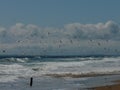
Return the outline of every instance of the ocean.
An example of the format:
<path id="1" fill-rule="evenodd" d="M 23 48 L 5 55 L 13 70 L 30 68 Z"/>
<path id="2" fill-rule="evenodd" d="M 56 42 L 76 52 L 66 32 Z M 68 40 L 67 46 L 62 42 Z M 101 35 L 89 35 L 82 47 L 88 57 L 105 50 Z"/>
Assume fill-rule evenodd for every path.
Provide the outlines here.
<path id="1" fill-rule="evenodd" d="M 1 56 L 0 59 L 0 90 L 88 90 L 85 88 L 90 88 L 90 87 L 98 85 L 102 83 L 103 84 L 105 84 L 104 80 L 102 78 L 106 76 L 98 76 L 104 74 L 117 74 L 113 77 L 116 77 L 116 79 L 120 77 L 119 75 L 117 75 L 120 71 L 120 57 L 118 56 L 82 56 L 84 57 L 78 56 L 33 56 Z M 31 77 L 33 77 L 33 87 L 31 87 L 29 86 L 29 82 Z M 112 79 L 112 77 L 111 76 L 107 77 L 109 76 L 106 77 L 109 78 L 106 82 Z M 91 77 L 95 75 L 98 75 L 97 77 Z"/>

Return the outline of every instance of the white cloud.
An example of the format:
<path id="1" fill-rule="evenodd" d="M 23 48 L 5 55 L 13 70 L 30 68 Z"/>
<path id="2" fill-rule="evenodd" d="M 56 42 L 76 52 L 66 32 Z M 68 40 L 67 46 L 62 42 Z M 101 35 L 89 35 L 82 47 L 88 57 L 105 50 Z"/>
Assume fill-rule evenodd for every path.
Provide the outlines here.
<path id="1" fill-rule="evenodd" d="M 104 24 L 105 23 L 91 24 L 85 24 L 75 23 L 66 25 L 65 28 L 68 34 L 79 39 L 100 39 L 104 40 L 109 39 L 113 39 L 115 40 L 120 39 L 120 35 L 119 37 L 120 33 L 120 29 L 119 25 L 111 21 L 108 21 L 108 22 Z"/>
<path id="2" fill-rule="evenodd" d="M 22 23 L 18 23 L 8 28 L 5 28 L 1 27 L 0 30 L 0 45 L 1 43 L 0 49 L 5 49 L 9 50 L 9 53 L 13 53 L 17 52 L 18 53 L 22 53 L 19 51 L 23 51 L 29 54 L 32 52 L 37 52 L 34 54 L 40 54 L 39 52 L 45 51 L 46 54 L 55 54 L 57 51 L 57 54 L 66 54 L 64 53 L 71 54 L 84 54 L 92 53 L 95 51 L 99 51 L 96 53 L 105 53 L 104 48 L 110 48 L 111 51 L 108 52 L 114 54 L 114 49 L 118 49 L 119 52 L 120 50 L 120 49 L 118 46 L 120 38 L 120 26 L 116 23 L 112 21 L 109 21 L 105 23 L 91 24 L 89 24 L 73 23 L 65 25 L 63 28 L 45 27 L 40 27 L 36 25 L 30 24 L 26 25 Z M 108 47 L 106 43 L 108 43 L 110 44 Z M 108 41 L 109 39 L 109 43 Z"/>

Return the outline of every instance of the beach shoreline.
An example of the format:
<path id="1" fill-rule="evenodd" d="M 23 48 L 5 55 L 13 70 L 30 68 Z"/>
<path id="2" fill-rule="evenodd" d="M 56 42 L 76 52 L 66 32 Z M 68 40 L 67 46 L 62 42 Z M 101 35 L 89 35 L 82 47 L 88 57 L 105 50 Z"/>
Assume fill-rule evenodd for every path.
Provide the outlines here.
<path id="1" fill-rule="evenodd" d="M 108 84 L 109 85 L 104 85 L 91 88 L 88 90 L 120 90 L 120 80 L 116 80 L 114 81 L 110 81 L 114 83 L 110 85 Z"/>
<path id="2" fill-rule="evenodd" d="M 90 78 L 88 77 L 93 78 L 95 79 L 93 80 L 98 80 L 96 79 L 100 77 L 102 79 L 103 79 L 101 82 L 99 78 L 98 81 L 97 82 L 100 84 L 97 84 L 95 83 L 96 81 L 92 81 L 91 79 L 91 83 L 92 83 L 94 83 L 93 87 L 92 84 L 90 85 L 92 86 L 88 86 L 89 87 L 91 88 L 87 88 L 87 86 L 86 87 L 85 89 L 90 90 L 120 90 L 120 81 L 119 77 L 120 79 L 120 74 L 118 73 L 114 74 L 108 73 L 110 74 L 106 73 L 108 74 L 101 74 L 103 73 L 99 74 L 92 73 L 86 74 L 74 74 L 69 73 L 65 74 L 48 74 L 45 76 L 49 76 L 55 78 L 67 78 L 67 77 L 75 79 L 73 78 Z M 80 90 L 85 90 L 81 88 L 80 88 Z M 105 84 L 102 84 L 103 83 Z"/>
<path id="3" fill-rule="evenodd" d="M 111 85 L 101 86 L 89 89 L 92 90 L 120 90 L 120 83 L 118 83 Z"/>
<path id="4" fill-rule="evenodd" d="M 33 75 L 33 85 L 31 88 L 30 83 L 30 77 L 25 78 L 27 77 L 20 78 L 14 82 L 0 83 L 0 88 L 1 86 L 2 90 L 17 90 L 18 87 L 19 89 L 20 90 L 40 90 L 38 89 L 45 90 L 55 90 L 53 89 L 57 90 L 61 89 L 66 90 L 120 90 L 120 84 L 119 77 L 120 79 L 120 74 L 118 75 L 100 75 L 88 76 L 84 77 L 74 76 L 74 75 L 70 77 L 71 73 L 70 75 L 67 76 L 69 77 L 54 77 L 48 76 L 34 77 Z"/>

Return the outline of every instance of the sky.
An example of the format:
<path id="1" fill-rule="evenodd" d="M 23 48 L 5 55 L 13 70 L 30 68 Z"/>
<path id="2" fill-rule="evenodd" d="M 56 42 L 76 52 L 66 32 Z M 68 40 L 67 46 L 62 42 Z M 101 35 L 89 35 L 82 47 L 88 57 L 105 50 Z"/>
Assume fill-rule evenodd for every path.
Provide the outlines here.
<path id="1" fill-rule="evenodd" d="M 119 6 L 120 1 L 118 0 L 33 0 L 0 0 L 0 54 L 3 55 L 9 54 L 30 55 L 88 55 L 92 54 L 115 55 L 119 55 L 120 53 L 120 46 L 119 48 L 120 42 L 120 10 L 119 12 L 120 4 Z"/>
<path id="2" fill-rule="evenodd" d="M 105 22 L 109 20 L 112 20 L 116 22 L 120 23 L 119 18 L 120 20 L 120 10 L 119 12 L 120 4 L 119 6 L 120 1 L 118 0 L 33 0 L 0 0 L 0 25 L 7 26 L 9 26 L 14 24 L 17 22 L 21 22 L 27 24 L 36 24 L 40 26 L 56 26 L 54 27 L 62 26 L 65 24 L 76 22 L 85 23 L 92 23 Z"/>

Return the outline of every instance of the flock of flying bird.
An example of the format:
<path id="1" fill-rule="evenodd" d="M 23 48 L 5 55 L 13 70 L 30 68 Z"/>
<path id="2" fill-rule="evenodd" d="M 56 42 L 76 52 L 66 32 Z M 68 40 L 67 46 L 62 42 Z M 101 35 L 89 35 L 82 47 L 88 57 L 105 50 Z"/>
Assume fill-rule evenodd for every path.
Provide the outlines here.
<path id="1" fill-rule="evenodd" d="M 98 44 L 99 48 L 102 44 L 103 43 L 97 42 L 93 41 L 95 40 L 90 39 L 89 41 L 92 43 L 96 43 L 97 46 Z M 58 43 L 58 48 L 62 48 L 61 47 L 64 42 L 63 40 L 59 40 Z M 74 42 L 75 39 L 69 39 L 69 42 L 71 45 L 75 43 Z M 18 44 L 22 42 L 24 42 L 24 40 L 22 41 L 23 40 L 18 40 L 17 42 Z M 4 49 L 3 48 L 2 53 L 6 53 L 8 51 Z M 110 49 L 105 47 L 103 48 L 106 52 L 106 50 L 109 51 Z M 119 53 L 119 51 L 117 49 L 113 50 L 117 53 Z M 44 52 L 46 52 L 48 50 L 44 48 L 43 51 Z M 51 33 L 49 32 L 48 32 L 47 35 L 48 33 L 48 38 Z M 40 39 L 44 39 L 44 35 L 43 37 L 42 35 Z M 109 40 L 106 40 L 106 42 L 109 42 Z M 77 41 L 80 42 L 80 41 L 81 40 Z M 42 43 L 42 41 L 39 42 Z M 77 40 L 78 39 L 76 39 L 76 40 Z M 64 46 L 63 45 L 63 47 L 64 47 Z"/>

